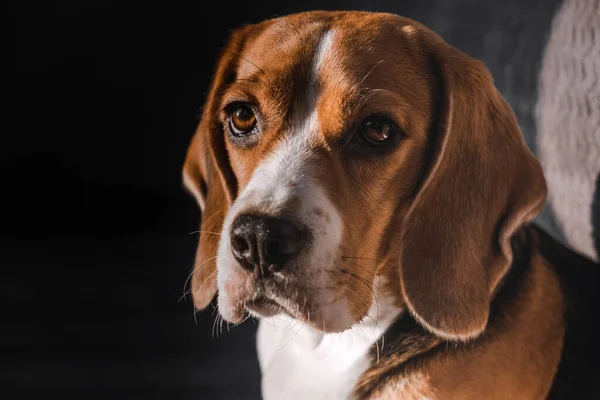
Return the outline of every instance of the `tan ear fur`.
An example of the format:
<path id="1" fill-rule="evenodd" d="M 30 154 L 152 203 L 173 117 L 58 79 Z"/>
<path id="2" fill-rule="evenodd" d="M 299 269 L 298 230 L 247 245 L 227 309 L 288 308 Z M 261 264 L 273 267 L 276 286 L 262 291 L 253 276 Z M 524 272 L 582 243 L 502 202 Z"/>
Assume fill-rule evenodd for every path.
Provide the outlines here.
<path id="1" fill-rule="evenodd" d="M 224 140 L 224 133 L 218 117 L 221 96 L 225 88 L 234 79 L 240 53 L 244 45 L 246 28 L 241 28 L 233 33 L 219 60 L 212 84 L 204 106 L 202 116 L 195 134 L 190 144 L 183 170 L 184 184 L 196 198 L 202 210 L 202 217 L 200 229 L 200 237 L 192 279 L 191 291 L 195 306 L 199 309 L 204 309 L 210 304 L 217 291 L 216 257 L 220 235 L 225 216 L 237 194 L 237 181 L 231 168 Z"/>
<path id="2" fill-rule="evenodd" d="M 407 306 L 412 314 L 424 327 L 442 338 L 453 340 L 466 340 L 477 336 L 485 329 L 488 319 L 491 298 L 512 262 L 511 237 L 519 227 L 533 219 L 543 207 L 546 194 L 546 185 L 540 164 L 524 143 L 513 112 L 497 90 L 487 69 L 478 61 L 451 47 L 440 39 L 433 42 L 432 58 L 438 85 L 439 120 L 434 122 L 432 132 L 432 156 L 429 169 L 402 225 L 400 268 L 401 286 Z"/>

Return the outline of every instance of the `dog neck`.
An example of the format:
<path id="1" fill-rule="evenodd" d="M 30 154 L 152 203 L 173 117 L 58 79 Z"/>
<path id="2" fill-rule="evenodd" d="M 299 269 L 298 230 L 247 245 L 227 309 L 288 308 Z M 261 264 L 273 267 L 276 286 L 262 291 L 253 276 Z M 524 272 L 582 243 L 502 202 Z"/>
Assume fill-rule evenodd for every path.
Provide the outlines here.
<path id="1" fill-rule="evenodd" d="M 340 333 L 325 333 L 318 331 L 298 320 L 283 315 L 261 319 L 257 338 L 259 361 L 262 373 L 262 391 L 264 399 L 341 399 L 349 397 L 361 376 L 372 363 L 372 349 L 375 349 L 375 355 L 385 347 L 384 333 L 404 311 L 397 307 L 392 299 L 382 293 L 374 300 L 368 315 L 359 323 Z"/>

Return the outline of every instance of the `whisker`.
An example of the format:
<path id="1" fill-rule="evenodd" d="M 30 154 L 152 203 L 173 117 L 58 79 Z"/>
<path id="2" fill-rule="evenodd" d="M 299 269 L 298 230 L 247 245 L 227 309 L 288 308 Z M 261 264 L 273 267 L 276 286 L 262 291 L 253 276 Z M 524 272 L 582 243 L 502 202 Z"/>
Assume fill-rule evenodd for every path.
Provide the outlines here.
<path id="1" fill-rule="evenodd" d="M 376 348 L 376 363 L 378 363 L 380 359 L 380 351 L 377 339 L 375 342 Z"/>
<path id="2" fill-rule="evenodd" d="M 260 73 L 266 77 L 268 82 L 271 83 L 268 76 L 264 70 L 256 65 L 255 63 L 242 56 L 241 56 L 238 54 L 233 53 L 229 51 L 226 51 L 224 52 L 234 57 L 236 57 L 248 63 L 257 69 Z"/>
<path id="3" fill-rule="evenodd" d="M 181 297 L 178 301 L 179 303 L 191 290 L 186 292 L 186 290 L 185 289 L 194 272 L 200 268 L 205 264 L 210 261 L 211 261 L 216 258 L 217 258 L 217 255 L 206 260 L 198 266 L 194 267 L 188 276 L 185 282 L 184 281 L 183 294 Z"/>
<path id="4" fill-rule="evenodd" d="M 266 318 L 261 319 L 260 321 L 261 323 L 265 323 L 271 327 L 275 329 L 275 326 L 274 317 L 271 318 L 273 318 L 273 322 L 270 321 Z"/>
<path id="5" fill-rule="evenodd" d="M 277 328 L 276 324 L 275 319 L 276 318 L 272 317 L 273 318 L 273 322 L 272 327 L 273 327 L 276 334 L 278 338 L 278 340 L 281 340 L 281 336 L 280 336 L 278 331 Z"/>
<path id="6" fill-rule="evenodd" d="M 353 304 L 353 301 L 349 298 L 345 296 L 344 297 L 348 302 L 357 312 L 360 316 L 362 314 L 357 306 Z M 364 300 L 360 298 L 360 297 L 356 292 L 350 291 L 347 293 L 352 294 L 353 294 L 357 296 L 359 300 L 363 300 L 363 302 L 366 306 L 368 304 L 364 303 Z M 377 321 L 367 314 L 366 313 L 364 317 L 368 317 L 369 318 L 376 324 L 377 324 Z"/>
<path id="7" fill-rule="evenodd" d="M 305 324 L 302 321 L 302 325 L 300 327 L 288 342 L 287 342 L 282 346 L 279 348 L 281 349 L 285 348 L 288 345 L 296 338 L 299 333 L 303 328 Z M 296 325 L 295 323 L 294 327 Z M 297 319 L 296 321 L 298 321 Z"/>
<path id="8" fill-rule="evenodd" d="M 347 256 L 341 256 L 342 259 L 355 259 L 372 261 L 377 262 L 384 262 L 387 260 L 383 259 L 378 259 L 361 257 Z"/>
<path id="9" fill-rule="evenodd" d="M 183 293 L 181 297 L 179 298 L 178 302 L 182 302 L 180 301 L 185 298 L 188 293 L 190 293 L 191 289 L 187 291 L 186 290 L 187 285 L 196 268 L 195 265 L 191 270 L 190 274 L 187 277 L 184 283 L 183 288 Z M 196 262 L 192 263 L 195 264 L 195 263 Z"/>
<path id="10" fill-rule="evenodd" d="M 374 300 L 376 308 L 375 310 L 377 317 L 379 314 L 379 301 L 377 296 L 375 292 L 372 287 L 375 287 L 380 293 L 380 294 L 384 295 L 383 292 L 374 282 L 370 284 L 363 278 L 345 269 L 341 269 L 340 272 L 348 275 L 346 276 L 352 277 L 363 283 L 367 287 L 371 293 L 373 297 L 373 302 Z M 355 264 L 358 266 L 363 267 L 357 264 Z M 377 324 L 375 320 L 373 321 Z M 367 314 L 368 316 L 368 311 Z"/>
<path id="11" fill-rule="evenodd" d="M 196 292 L 196 294 L 197 296 L 200 292 L 205 283 L 207 283 L 207 281 L 216 275 L 218 271 L 216 270 L 215 270 L 208 276 L 200 286 Z"/>
<path id="12" fill-rule="evenodd" d="M 362 335 L 364 340 L 367 341 L 368 339 L 362 328 L 359 324 L 358 324 L 354 326 L 358 329 L 359 329 Z"/>
<path id="13" fill-rule="evenodd" d="M 355 262 L 346 260 L 342 260 L 342 261 L 347 263 L 358 267 L 359 268 L 360 268 L 366 272 L 371 276 L 374 276 L 378 273 L 374 271 L 372 271 L 361 265 Z"/>
<path id="14" fill-rule="evenodd" d="M 364 318 L 366 317 L 373 321 L 374 325 L 371 333 L 372 335 L 374 333 L 376 328 L 379 328 L 379 325 L 377 320 L 367 313 L 362 317 Z M 359 308 L 352 304 L 352 303 L 351 299 L 347 298 L 349 297 L 344 296 L 353 307 L 361 314 Z M 348 292 L 354 294 L 360 299 L 360 295 L 359 297 L 358 294 L 354 292 Z"/>
<path id="15" fill-rule="evenodd" d="M 384 333 L 382 333 L 380 337 L 375 340 L 376 351 L 377 357 L 376 362 L 379 362 L 380 358 L 380 352 L 383 351 L 384 346 L 385 342 Z M 368 313 L 364 315 L 373 321 L 374 325 L 372 329 L 371 334 L 372 336 L 374 333 L 376 328 L 380 328 L 378 321 L 371 316 Z M 356 307 L 348 297 L 343 296 L 348 300 L 349 304 L 355 308 L 360 314 L 360 310 Z M 363 336 L 366 340 L 366 336 L 362 328 L 359 324 L 355 326 L 360 329 Z M 348 291 L 349 294 L 353 294 L 359 298 L 359 299 L 364 301 L 356 292 L 352 291 Z M 381 339 L 381 349 L 379 346 L 379 339 Z M 377 301 L 376 297 L 374 301 Z"/>
<path id="16" fill-rule="evenodd" d="M 371 286 L 373 286 L 372 285 L 368 283 L 365 279 L 354 273 L 345 269 L 341 269 L 340 272 L 347 274 L 352 277 L 359 280 L 359 281 L 363 282 L 372 294 L 375 299 L 377 297 L 374 291 Z"/>
<path id="17" fill-rule="evenodd" d="M 250 313 L 246 313 L 246 315 L 240 322 L 236 323 L 234 323 L 234 326 L 236 326 L 240 325 L 250 318 L 251 316 L 251 314 Z"/>
<path id="18" fill-rule="evenodd" d="M 370 271 L 363 266 L 355 262 L 348 261 L 344 261 L 346 262 L 357 267 L 361 268 L 366 271 L 374 275 L 376 275 Z M 380 287 L 373 282 L 372 285 L 376 289 L 377 289 L 382 296 L 383 298 L 385 295 Z M 363 279 L 364 281 L 364 278 L 357 276 L 359 279 Z M 373 295 L 375 296 L 375 294 L 373 291 Z M 345 269 L 341 270 L 344 271 L 345 271 Z M 365 284 L 367 284 L 366 281 Z"/>
<path id="19" fill-rule="evenodd" d="M 189 235 L 198 234 L 211 234 L 219 236 L 223 235 L 222 234 L 217 232 L 207 231 L 200 230 L 196 230 L 189 233 Z"/>
<path id="20" fill-rule="evenodd" d="M 363 278 L 345 269 L 339 270 L 330 270 L 326 269 L 325 271 L 331 273 L 336 273 L 340 272 L 344 274 L 349 278 L 353 278 L 364 284 L 369 290 L 373 296 L 373 300 L 375 301 L 376 307 L 376 313 L 379 314 L 379 302 L 378 298 L 375 293 L 371 287 L 372 286 L 379 290 L 383 294 L 380 288 L 374 283 L 370 284 Z M 358 293 L 355 293 L 363 302 L 366 306 L 370 307 L 362 297 L 358 296 Z M 348 283 L 352 283 L 349 280 Z"/>
<path id="21" fill-rule="evenodd" d="M 368 310 L 370 307 L 370 306 L 365 299 L 361 296 L 355 291 L 351 290 L 350 288 L 346 288 L 345 291 L 346 291 L 353 294 L 357 296 L 357 297 L 366 307 Z M 349 281 L 347 282 L 353 285 L 354 283 L 353 281 Z"/>
<path id="22" fill-rule="evenodd" d="M 367 78 L 373 71 L 374 69 L 384 61 L 384 59 L 382 59 L 372 67 L 364 77 L 360 80 L 356 86 L 360 86 Z"/>
<path id="23" fill-rule="evenodd" d="M 213 322 L 212 330 L 211 331 L 211 335 L 214 340 L 215 336 L 215 332 L 217 332 L 217 336 L 218 338 L 218 333 L 215 328 L 218 322 L 218 320 L 220 316 L 220 314 L 217 314 Z"/>
<path id="24" fill-rule="evenodd" d="M 289 321 L 288 321 L 287 325 L 282 328 L 280 328 L 284 331 L 286 331 L 294 328 L 298 321 L 297 319 L 293 319 Z M 275 322 L 275 319 L 281 319 L 276 315 L 272 317 Z"/>

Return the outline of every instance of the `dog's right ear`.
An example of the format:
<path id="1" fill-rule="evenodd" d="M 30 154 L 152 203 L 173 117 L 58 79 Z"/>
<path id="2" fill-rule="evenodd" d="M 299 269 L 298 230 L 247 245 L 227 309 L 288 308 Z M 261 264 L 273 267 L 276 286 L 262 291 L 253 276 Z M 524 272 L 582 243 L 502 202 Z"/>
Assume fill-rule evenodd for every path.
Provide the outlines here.
<path id="1" fill-rule="evenodd" d="M 432 158 L 423 182 L 403 222 L 400 274 L 403 293 L 408 310 L 426 329 L 447 340 L 466 341 L 480 335 L 487 326 L 491 299 L 511 265 L 513 257 L 510 239 L 519 228 L 533 220 L 543 207 L 547 189 L 541 165 L 525 144 L 513 111 L 494 85 L 492 77 L 484 65 L 445 43 L 435 34 L 428 32 L 423 35 L 430 47 L 432 71 L 435 75 L 439 116 L 432 132 Z"/>
<path id="2" fill-rule="evenodd" d="M 206 100 L 199 125 L 189 147 L 183 169 L 183 181 L 186 188 L 196 199 L 201 209 L 201 219 L 199 241 L 192 278 L 191 291 L 196 308 L 203 309 L 209 305 L 217 291 L 217 279 L 216 258 L 221 229 L 227 212 L 237 194 L 237 181 L 231 167 L 226 147 L 223 129 L 218 117 L 221 97 L 226 87 L 234 80 L 246 37 L 246 28 L 241 28 L 233 33 L 218 62 L 209 93 Z"/>

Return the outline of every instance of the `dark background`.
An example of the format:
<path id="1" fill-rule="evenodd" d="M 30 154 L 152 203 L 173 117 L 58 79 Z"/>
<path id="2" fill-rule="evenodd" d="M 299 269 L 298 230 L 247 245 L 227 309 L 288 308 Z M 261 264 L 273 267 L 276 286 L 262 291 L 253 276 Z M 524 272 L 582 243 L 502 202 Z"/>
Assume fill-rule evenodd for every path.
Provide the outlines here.
<path id="1" fill-rule="evenodd" d="M 179 398 L 214 399 L 259 398 L 259 374 L 254 345 L 256 324 L 251 321 L 213 338 L 213 309 L 195 315 L 189 298 L 183 296 L 185 282 L 193 263 L 199 214 L 194 201 L 181 189 L 180 172 L 186 148 L 194 130 L 217 54 L 231 28 L 296 11 L 316 9 L 361 9 L 395 12 L 418 20 L 440 32 L 450 43 L 488 63 L 498 86 L 514 108 L 529 145 L 533 147 L 534 122 L 532 114 L 541 52 L 557 1 L 485 1 L 451 0 L 349 1 L 310 1 L 294 5 L 276 1 L 250 2 L 217 1 L 154 5 L 102 1 L 29 3 L 15 2 L 5 7 L 1 46 L 0 169 L 0 302 L 3 306 L 0 327 L 0 395 L 7 399 L 59 395 L 63 398 Z"/>

